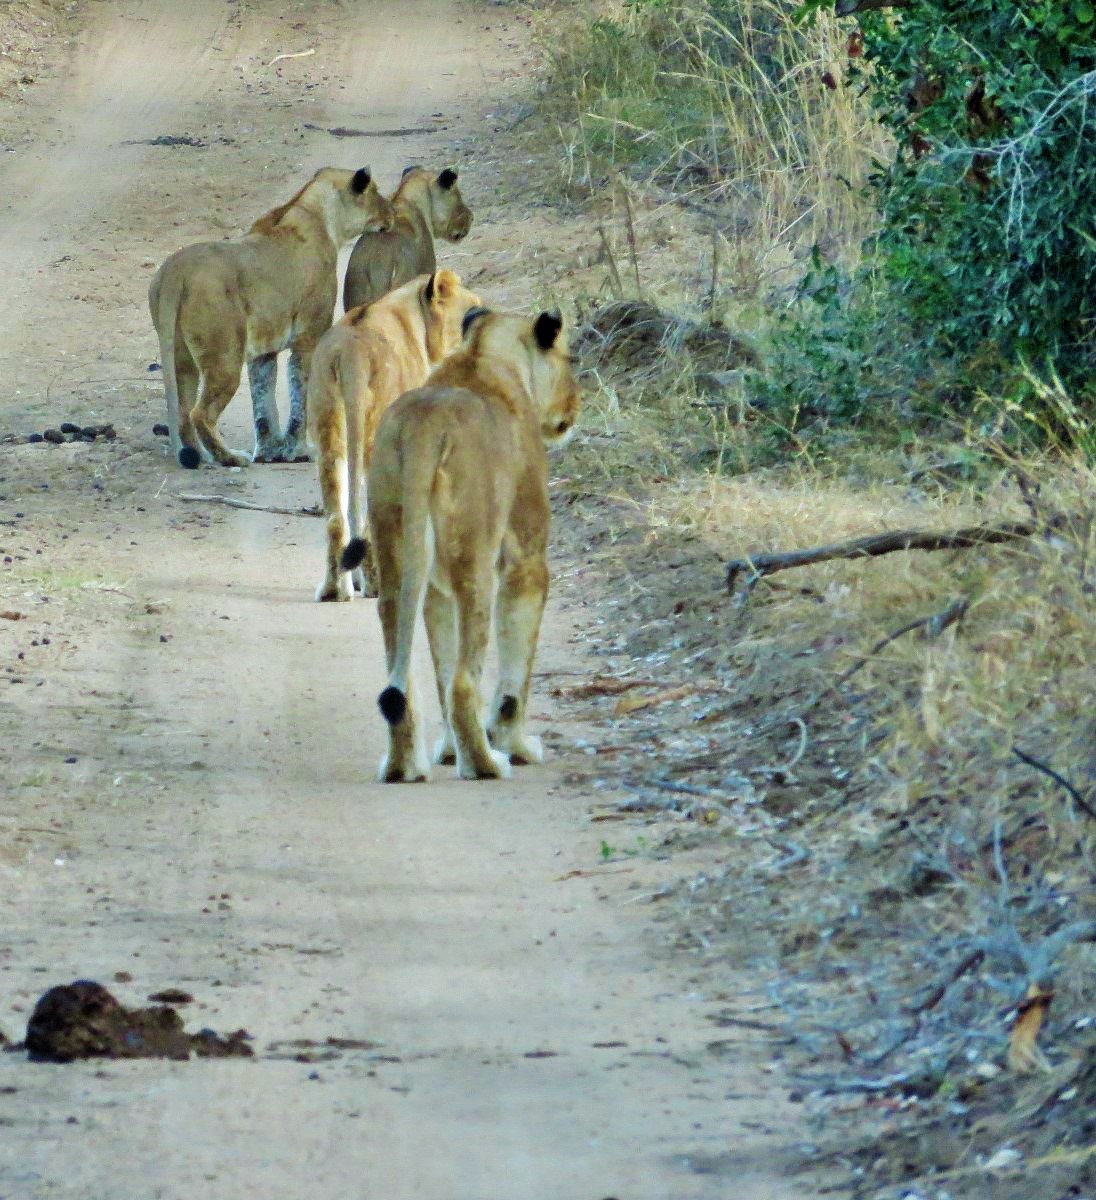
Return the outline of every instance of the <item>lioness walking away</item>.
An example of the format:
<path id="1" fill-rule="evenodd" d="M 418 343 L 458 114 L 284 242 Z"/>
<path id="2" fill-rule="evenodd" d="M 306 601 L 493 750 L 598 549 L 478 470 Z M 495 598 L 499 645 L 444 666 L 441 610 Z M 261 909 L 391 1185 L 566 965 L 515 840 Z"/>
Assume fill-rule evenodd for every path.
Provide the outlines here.
<path id="1" fill-rule="evenodd" d="M 379 772 L 385 782 L 426 779 L 428 766 L 409 680 L 412 638 L 420 610 L 424 614 L 447 731 L 438 749 L 437 761 L 455 760 L 461 778 L 497 778 L 509 774 L 509 763 L 541 761 L 541 743 L 524 731 L 530 676 L 548 585 L 546 554 L 550 515 L 545 446 L 565 440 L 574 425 L 580 402 L 559 314 L 542 312 L 536 319 L 472 309 L 466 317 L 463 346 L 436 368 L 425 386 L 402 396 L 387 410 L 378 427 L 368 479 L 368 514 L 377 562 L 379 601 L 389 680 L 378 701 L 389 728 L 389 749 Z M 494 601 L 500 677 L 485 729 L 480 687 Z M 360 539 L 349 546 L 342 563 L 347 569 L 360 563 L 364 548 Z"/>
<path id="2" fill-rule="evenodd" d="M 338 292 L 337 255 L 341 246 L 366 231 L 387 229 L 392 219 L 389 203 L 378 191 L 367 167 L 354 171 L 323 168 L 287 203 L 262 216 L 240 239 L 193 244 L 173 254 L 158 270 L 149 289 L 149 306 L 159 339 L 172 449 L 183 467 L 198 467 L 203 450 L 224 466 L 241 466 L 250 461 L 278 461 L 296 458 L 305 420 L 306 387 L 314 347 L 330 325 Z M 219 417 L 235 393 L 246 361 L 251 391 L 256 445 L 252 456 L 227 448 L 216 430 Z M 274 425 L 277 415 L 274 399 L 278 352 L 290 349 L 289 374 L 291 412 L 284 436 Z"/>
<path id="3" fill-rule="evenodd" d="M 345 311 L 373 301 L 418 275 L 436 271 L 435 238 L 443 238 L 451 242 L 460 242 L 471 229 L 473 214 L 463 201 L 455 170 L 448 167 L 436 176 L 424 168 L 406 168 L 399 187 L 390 199 L 393 211 L 393 224 L 387 232 L 363 234 L 353 249 L 346 272 L 343 295 Z"/>
<path id="4" fill-rule="evenodd" d="M 479 297 L 462 287 L 458 275 L 445 270 L 416 278 L 372 304 L 353 309 L 323 336 L 314 355 L 308 393 L 308 413 L 312 441 L 316 446 L 327 529 L 327 562 L 325 575 L 315 595 L 318 601 L 351 600 L 351 576 L 339 564 L 350 537 L 365 538 L 364 485 L 377 425 L 385 410 L 399 395 L 425 382 L 432 368 L 461 343 L 463 316 L 479 302 Z M 366 545 L 365 563 L 353 573 L 360 591 L 367 596 L 377 595 L 372 555 Z"/>

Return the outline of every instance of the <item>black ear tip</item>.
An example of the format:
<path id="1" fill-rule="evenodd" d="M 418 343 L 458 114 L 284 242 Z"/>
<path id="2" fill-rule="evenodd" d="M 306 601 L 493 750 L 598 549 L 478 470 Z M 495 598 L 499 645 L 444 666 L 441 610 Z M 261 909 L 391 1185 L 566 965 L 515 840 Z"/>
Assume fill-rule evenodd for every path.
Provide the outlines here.
<path id="1" fill-rule="evenodd" d="M 476 321 L 490 313 L 489 309 L 477 306 L 469 309 L 465 314 L 462 320 L 462 337 L 467 337 L 469 331 Z"/>
<path id="2" fill-rule="evenodd" d="M 360 194 L 367 189 L 371 181 L 371 173 L 369 169 L 364 167 L 358 169 L 353 176 L 351 183 L 351 190 L 356 194 Z"/>
<path id="3" fill-rule="evenodd" d="M 438 175 L 438 183 L 444 189 L 449 189 L 456 183 L 458 176 L 455 170 L 451 168 L 446 168 Z"/>
<path id="4" fill-rule="evenodd" d="M 545 350 L 550 349 L 555 343 L 563 324 L 562 316 L 558 310 L 541 312 L 534 323 L 533 332 L 539 346 Z"/>
<path id="5" fill-rule="evenodd" d="M 416 169 L 416 165 L 412 164 L 404 167 L 401 174 L 401 178 L 403 178 Z"/>
<path id="6" fill-rule="evenodd" d="M 433 299 L 435 293 L 436 281 L 436 273 L 432 273 L 429 277 L 423 293 L 426 300 L 429 301 Z"/>

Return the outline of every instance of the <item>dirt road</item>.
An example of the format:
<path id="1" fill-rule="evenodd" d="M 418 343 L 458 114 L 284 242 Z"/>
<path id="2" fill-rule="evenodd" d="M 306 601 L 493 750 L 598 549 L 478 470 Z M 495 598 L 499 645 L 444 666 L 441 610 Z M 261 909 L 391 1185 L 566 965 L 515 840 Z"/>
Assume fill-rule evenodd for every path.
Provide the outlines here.
<path id="1" fill-rule="evenodd" d="M 652 956 L 641 899 L 659 884 L 658 862 L 600 864 L 590 797 L 575 793 L 551 764 L 493 786 L 452 782 L 440 769 L 429 786 L 384 789 L 372 781 L 383 737 L 374 701 L 383 679 L 373 605 L 316 606 L 310 599 L 322 565 L 320 522 L 184 502 L 180 492 L 216 492 L 289 507 L 315 501 L 313 467 L 179 472 L 149 429 L 163 410 L 144 298 L 151 267 L 184 241 L 234 231 L 322 165 L 368 163 L 389 187 L 405 163 L 472 147 L 487 107 L 523 67 L 523 29 L 496 6 L 417 0 L 360 5 L 91 0 L 76 14 L 87 23 L 23 106 L 5 109 L 11 152 L 0 157 L 0 252 L 7 302 L 0 312 L 1 433 L 113 419 L 120 437 L 110 444 L 0 446 L 0 755 L 6 795 L 0 806 L 0 1030 L 17 1041 L 34 998 L 48 985 L 90 976 L 133 1003 L 170 984 L 194 993 L 187 1025 L 251 1031 L 255 1061 L 28 1064 L 22 1054 L 0 1055 L 0 1199 L 379 1198 L 397 1200 L 789 1198 L 810 1194 L 780 1172 L 796 1112 L 765 1090 L 756 1071 L 708 1053 L 716 998 L 690 994 L 674 969 Z M 576 619 L 555 602 L 542 645 L 541 671 L 582 669 L 570 640 Z M 557 720 L 543 685 L 534 712 L 554 752 L 577 735 Z M 225 422 L 243 438 L 249 406 L 238 397 Z M 489 220 L 460 253 L 490 253 Z M 469 201 L 490 196 L 468 160 Z M 343 139 L 324 131 L 342 126 L 381 135 Z M 197 144 L 149 145 L 165 135 Z M 316 53 L 267 65 L 277 54 Z"/>

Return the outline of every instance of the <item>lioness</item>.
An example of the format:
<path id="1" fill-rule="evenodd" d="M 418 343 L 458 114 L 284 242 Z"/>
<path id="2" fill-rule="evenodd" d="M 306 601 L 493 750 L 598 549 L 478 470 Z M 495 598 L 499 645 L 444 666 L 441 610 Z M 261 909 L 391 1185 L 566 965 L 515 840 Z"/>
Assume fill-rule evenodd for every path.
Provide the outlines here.
<path id="1" fill-rule="evenodd" d="M 447 731 L 435 760 L 455 759 L 461 778 L 498 778 L 508 775 L 511 762 L 539 762 L 543 756 L 539 740 L 524 731 L 530 675 L 548 584 L 546 553 L 549 519 L 546 446 L 566 439 L 574 424 L 580 402 L 559 314 L 545 312 L 534 318 L 472 309 L 465 318 L 465 343 L 435 369 L 424 387 L 401 396 L 385 413 L 378 428 L 368 480 L 368 515 L 377 560 L 379 605 L 388 669 L 388 684 L 378 701 L 389 728 L 389 747 L 379 772 L 384 782 L 426 779 L 428 767 L 409 685 L 412 639 L 419 612 L 424 614 Z M 480 687 L 493 603 L 499 662 L 498 686 L 485 729 Z M 360 563 L 364 546 L 352 541 L 343 557 L 344 569 Z"/>
<path id="2" fill-rule="evenodd" d="M 286 203 L 257 220 L 246 235 L 229 241 L 198 243 L 176 252 L 158 269 L 149 290 L 149 306 L 159 339 L 172 449 L 183 467 L 198 467 L 204 450 L 223 466 L 241 466 L 251 461 L 293 460 L 304 425 L 307 381 L 314 346 L 331 324 L 338 286 L 336 262 L 340 246 L 367 230 L 386 230 L 392 221 L 390 204 L 378 191 L 367 167 L 354 171 L 324 168 Z M 239 386 L 241 369 L 246 361 L 251 389 L 256 442 L 253 456 L 227 448 L 217 432 L 217 421 Z M 279 351 L 290 349 L 289 374 L 291 412 L 284 436 L 279 436 L 274 395 Z"/>
<path id="3" fill-rule="evenodd" d="M 424 383 L 432 367 L 460 345 L 464 315 L 481 301 L 462 286 L 457 274 L 444 269 L 432 275 L 422 275 L 370 305 L 353 309 L 322 337 L 313 359 L 308 395 L 309 429 L 318 453 L 319 474 L 327 525 L 327 567 L 315 598 L 320 601 L 351 600 L 351 576 L 339 566 L 350 537 L 365 538 L 364 485 L 378 421 L 397 396 Z M 367 545 L 364 565 L 353 573 L 364 596 L 377 595 L 371 556 Z"/>
<path id="4" fill-rule="evenodd" d="M 390 199 L 394 215 L 392 227 L 386 232 L 364 234 L 353 248 L 346 272 L 343 296 L 345 310 L 373 301 L 418 275 L 436 271 L 435 237 L 440 237 L 452 242 L 460 242 L 471 229 L 473 214 L 464 202 L 457 184 L 457 172 L 449 167 L 436 176 L 422 168 L 408 167 L 399 186 Z"/>

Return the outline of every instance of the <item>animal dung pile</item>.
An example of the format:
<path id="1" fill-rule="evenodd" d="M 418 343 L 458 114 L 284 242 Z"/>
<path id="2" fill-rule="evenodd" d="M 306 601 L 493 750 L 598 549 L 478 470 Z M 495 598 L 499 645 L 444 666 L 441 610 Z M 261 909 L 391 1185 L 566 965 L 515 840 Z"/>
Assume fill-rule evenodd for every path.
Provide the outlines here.
<path id="1" fill-rule="evenodd" d="M 28 443 L 40 443 L 63 444 L 67 442 L 92 442 L 100 438 L 109 441 L 116 440 L 117 434 L 114 425 L 109 423 L 81 426 L 72 422 L 64 422 L 57 428 L 48 428 L 40 433 L 32 433 L 25 438 Z"/>
<path id="2" fill-rule="evenodd" d="M 188 1035 L 179 1014 L 167 1004 L 140 1009 L 127 1009 L 105 987 L 91 980 L 77 980 L 70 984 L 52 987 L 39 998 L 28 1022 L 24 1047 L 31 1061 L 63 1063 L 86 1058 L 167 1058 L 185 1061 L 193 1055 L 205 1058 L 232 1057 L 253 1057 L 249 1033 L 240 1029 L 223 1038 L 208 1028 Z"/>

